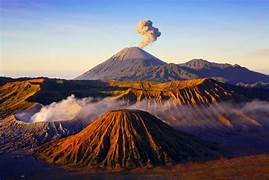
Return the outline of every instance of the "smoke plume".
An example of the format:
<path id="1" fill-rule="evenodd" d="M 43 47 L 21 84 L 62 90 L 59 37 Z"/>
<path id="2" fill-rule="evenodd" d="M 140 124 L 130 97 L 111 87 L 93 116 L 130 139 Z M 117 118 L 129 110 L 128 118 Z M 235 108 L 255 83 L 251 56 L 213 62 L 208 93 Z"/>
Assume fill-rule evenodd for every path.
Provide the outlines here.
<path id="1" fill-rule="evenodd" d="M 74 95 L 72 95 L 68 97 L 59 102 L 55 102 L 47 106 L 42 107 L 40 111 L 32 116 L 31 118 L 32 122 L 52 121 L 59 121 L 70 120 L 74 119 L 77 114 L 79 113 L 82 108 L 86 103 L 84 99 L 80 100 L 77 100 Z"/>
<path id="2" fill-rule="evenodd" d="M 31 118 L 31 122 L 35 122 L 58 121 L 62 121 L 78 119 L 88 122 L 92 121 L 100 115 L 106 112 L 111 110 L 123 108 L 125 107 L 123 103 L 115 100 L 112 98 L 106 98 L 101 100 L 97 100 L 92 98 L 85 98 L 79 99 L 74 97 L 76 96 L 72 95 L 61 101 L 52 103 L 52 104 L 42 107 L 40 111 L 34 114 Z"/>
<path id="3" fill-rule="evenodd" d="M 161 34 L 161 32 L 159 32 L 158 28 L 153 27 L 152 24 L 153 24 L 152 21 L 148 20 L 143 20 L 139 22 L 136 28 L 136 32 L 144 36 L 144 39 L 140 42 L 139 47 L 143 48 L 148 45 L 148 44 L 153 42 L 157 40 L 157 39 Z"/>
<path id="4" fill-rule="evenodd" d="M 43 106 L 40 111 L 34 114 L 31 118 L 31 122 L 50 121 L 59 121 L 79 119 L 87 123 L 89 123 L 94 120 L 99 116 L 105 113 L 105 112 L 117 109 L 137 109 L 150 112 L 172 126 L 190 133 L 198 133 L 206 129 L 218 129 L 223 131 L 232 129 L 247 130 L 253 128 L 269 126 L 269 103 L 262 101 L 257 101 L 247 102 L 240 104 L 235 104 L 226 102 L 215 104 L 208 106 L 182 105 L 176 106 L 172 101 L 167 101 L 161 104 L 153 103 L 149 105 L 149 101 L 145 100 L 141 102 L 131 105 L 122 100 L 117 100 L 111 97 L 98 100 L 91 98 L 76 99 L 74 94 L 59 102 L 55 102 L 47 106 Z"/>

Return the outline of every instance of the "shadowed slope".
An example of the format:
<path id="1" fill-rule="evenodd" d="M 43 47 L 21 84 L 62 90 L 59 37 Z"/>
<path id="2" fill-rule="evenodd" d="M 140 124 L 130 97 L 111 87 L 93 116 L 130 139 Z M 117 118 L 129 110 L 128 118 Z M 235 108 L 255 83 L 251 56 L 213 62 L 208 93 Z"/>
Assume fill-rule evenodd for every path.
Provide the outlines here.
<path id="1" fill-rule="evenodd" d="M 62 140 L 58 140 L 44 145 L 40 150 L 39 157 L 51 163 L 61 164 L 63 165 L 85 167 L 102 167 L 115 168 L 119 167 L 126 168 L 131 168 L 148 166 L 163 165 L 169 163 L 206 159 L 216 157 L 216 154 L 206 145 L 190 136 L 183 133 L 180 133 L 147 112 L 135 110 L 115 110 L 107 113 L 101 116 L 86 128 L 79 133 Z"/>
<path id="2" fill-rule="evenodd" d="M 86 126 L 82 122 L 77 120 L 69 121 L 45 122 L 29 123 L 20 121 L 15 118 L 15 116 L 10 116 L 0 121 L 0 154 L 3 153 L 10 152 L 18 150 L 30 150 L 53 139 L 65 137 L 76 133 L 83 129 Z"/>
<path id="3" fill-rule="evenodd" d="M 234 84 L 238 82 L 250 83 L 254 83 L 260 81 L 269 82 L 269 76 L 265 74 L 260 73 L 253 71 L 250 70 L 237 64 L 233 65 L 225 63 L 217 63 L 211 62 L 201 59 L 194 59 L 190 61 L 179 65 L 182 69 L 201 78 L 207 77 L 208 78 L 213 78 L 226 82 L 232 83 Z"/>

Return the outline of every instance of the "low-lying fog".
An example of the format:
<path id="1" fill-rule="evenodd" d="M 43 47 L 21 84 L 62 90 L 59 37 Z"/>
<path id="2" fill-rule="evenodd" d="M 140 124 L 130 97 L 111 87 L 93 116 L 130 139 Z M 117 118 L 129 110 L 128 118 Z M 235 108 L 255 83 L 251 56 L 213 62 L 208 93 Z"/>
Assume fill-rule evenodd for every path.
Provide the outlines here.
<path id="1" fill-rule="evenodd" d="M 250 127 L 261 127 L 268 124 L 267 116 L 269 118 L 269 102 L 261 101 L 254 101 L 238 104 L 228 103 L 230 102 L 214 104 L 209 106 L 204 106 L 184 105 L 176 106 L 171 101 L 167 101 L 162 104 L 150 103 L 147 100 L 133 105 L 129 105 L 125 102 L 121 100 L 117 100 L 113 98 L 107 98 L 99 100 L 95 100 L 92 98 L 85 98 L 79 99 L 72 95 L 61 101 L 45 106 L 36 106 L 32 109 L 23 112 L 16 115 L 17 119 L 24 121 L 33 122 L 56 121 L 62 121 L 79 119 L 89 123 L 99 116 L 108 111 L 118 109 L 136 109 L 148 111 L 173 126 L 181 126 L 182 128 L 191 126 L 193 127 L 197 126 L 202 127 L 215 126 L 213 127 L 222 126 L 232 128 L 248 129 Z"/>

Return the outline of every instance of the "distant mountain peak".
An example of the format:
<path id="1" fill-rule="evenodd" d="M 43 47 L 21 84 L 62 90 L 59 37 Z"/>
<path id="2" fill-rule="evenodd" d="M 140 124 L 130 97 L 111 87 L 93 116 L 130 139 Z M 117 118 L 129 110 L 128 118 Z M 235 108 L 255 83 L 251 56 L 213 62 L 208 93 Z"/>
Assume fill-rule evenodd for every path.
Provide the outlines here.
<path id="1" fill-rule="evenodd" d="M 166 64 L 165 62 L 150 54 L 142 49 L 138 47 L 128 47 L 130 48 L 125 48 L 121 50 L 104 62 L 98 65 L 97 66 L 78 77 L 76 79 L 110 79 L 122 79 L 127 78 L 127 77 L 145 69 L 149 67 L 158 66 Z"/>
<path id="2" fill-rule="evenodd" d="M 232 66 L 233 65 L 231 65 L 227 63 L 218 63 L 212 62 L 202 59 L 193 59 L 185 63 L 179 65 L 184 66 L 186 66 L 193 69 L 198 69 L 209 68 L 213 67 L 224 68 Z"/>
<path id="3" fill-rule="evenodd" d="M 160 61 L 160 60 L 147 52 L 142 49 L 138 47 L 127 47 L 129 48 L 125 48 L 121 50 L 114 55 L 113 54 L 112 58 L 116 58 L 118 60 L 123 60 L 138 59 L 142 59 L 146 60 L 155 59 Z"/>
<path id="4" fill-rule="evenodd" d="M 193 59 L 188 62 L 190 63 L 205 63 L 203 64 L 211 63 L 207 60 L 201 59 Z"/>

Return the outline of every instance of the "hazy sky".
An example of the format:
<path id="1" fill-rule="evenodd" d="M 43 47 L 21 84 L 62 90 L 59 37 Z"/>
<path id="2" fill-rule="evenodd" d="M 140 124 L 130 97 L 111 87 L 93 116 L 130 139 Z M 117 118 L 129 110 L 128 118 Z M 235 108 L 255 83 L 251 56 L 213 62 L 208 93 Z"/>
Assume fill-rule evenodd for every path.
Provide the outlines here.
<path id="1" fill-rule="evenodd" d="M 269 0 L 225 0 L 198 0 L 194 1 L 166 0 L 161 1 L 155 0 L 128 0 L 124 1 L 108 0 L 0 0 L 0 54 L 0 75 L 17 76 L 45 76 L 71 78 L 80 74 L 107 59 L 122 48 L 130 46 L 137 46 L 142 37 L 135 32 L 136 24 L 143 19 L 149 19 L 153 21 L 153 25 L 159 28 L 162 34 L 156 42 L 144 48 L 149 52 L 167 62 L 176 63 L 182 63 L 194 58 L 201 58 L 217 62 L 224 62 L 241 65 L 257 71 L 269 73 Z"/>

